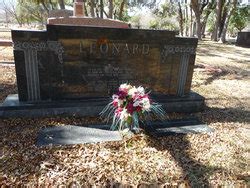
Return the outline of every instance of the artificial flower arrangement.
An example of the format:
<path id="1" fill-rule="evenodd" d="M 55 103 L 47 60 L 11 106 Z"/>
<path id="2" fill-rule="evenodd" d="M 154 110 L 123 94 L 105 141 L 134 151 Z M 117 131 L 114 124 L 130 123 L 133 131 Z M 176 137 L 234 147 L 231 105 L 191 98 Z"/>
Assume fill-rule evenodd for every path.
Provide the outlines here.
<path id="1" fill-rule="evenodd" d="M 128 127 L 132 131 L 138 132 L 140 128 L 140 122 L 143 122 L 144 119 L 150 117 L 152 114 L 161 118 L 165 117 L 165 112 L 161 106 L 157 103 L 153 102 L 149 96 L 149 93 L 145 93 L 145 89 L 142 86 L 136 87 L 126 83 L 125 84 L 121 84 L 119 88 L 117 93 L 112 96 L 112 101 L 105 107 L 101 113 L 101 116 L 106 118 L 107 122 L 108 121 L 112 120 L 111 130 L 122 130 Z"/>

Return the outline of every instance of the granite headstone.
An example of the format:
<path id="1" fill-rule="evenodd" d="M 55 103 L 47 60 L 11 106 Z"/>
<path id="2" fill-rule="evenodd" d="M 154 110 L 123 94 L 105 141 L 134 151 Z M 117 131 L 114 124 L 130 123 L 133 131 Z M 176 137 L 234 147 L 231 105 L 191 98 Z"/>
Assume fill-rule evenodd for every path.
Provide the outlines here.
<path id="1" fill-rule="evenodd" d="M 18 89 L 18 95 L 9 95 L 0 108 L 0 112 L 1 116 L 6 117 L 28 116 L 29 117 L 63 115 L 77 115 L 81 116 L 97 115 L 110 100 L 111 96 L 119 86 L 121 84 L 126 82 L 137 86 L 141 85 L 151 92 L 152 98 L 163 105 L 167 112 L 193 112 L 202 111 L 204 104 L 204 97 L 190 91 L 194 68 L 196 47 L 198 42 L 197 38 L 191 38 L 177 37 L 174 31 L 119 28 L 97 27 L 70 25 L 54 25 L 48 24 L 47 29 L 43 31 L 21 30 L 12 30 L 12 37 L 14 49 L 14 55 Z"/>
<path id="2" fill-rule="evenodd" d="M 184 96 L 190 92 L 197 42 L 197 38 L 183 38 L 175 37 L 175 33 L 171 31 L 105 28 L 53 25 L 47 25 L 47 32 L 19 31 L 12 31 L 14 46 L 15 61 L 17 69 L 17 77 L 19 93 L 19 100 L 26 101 L 56 100 L 101 97 L 108 97 L 123 83 L 130 83 L 134 85 L 141 85 L 151 91 L 153 95 L 163 95 Z"/>

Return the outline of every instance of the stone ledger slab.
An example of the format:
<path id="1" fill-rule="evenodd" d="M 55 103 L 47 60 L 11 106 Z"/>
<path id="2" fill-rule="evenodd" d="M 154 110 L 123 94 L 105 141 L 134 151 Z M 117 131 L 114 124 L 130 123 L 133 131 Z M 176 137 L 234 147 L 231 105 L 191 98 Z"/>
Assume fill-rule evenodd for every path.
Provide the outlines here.
<path id="1" fill-rule="evenodd" d="M 53 145 L 81 144 L 86 143 L 92 143 L 110 141 L 119 141 L 123 139 L 118 131 L 110 131 L 110 125 L 100 124 L 98 125 L 89 125 L 86 127 L 80 126 L 66 125 L 68 126 L 51 127 L 43 129 L 39 132 L 37 143 L 38 146 L 43 146 L 52 144 Z M 189 118 L 187 119 L 180 119 L 161 121 L 147 122 L 147 124 L 144 128 L 149 135 L 160 137 L 165 136 L 176 134 L 201 133 L 206 133 L 213 132 L 213 130 L 205 124 L 201 122 L 196 118 Z"/>
<path id="2" fill-rule="evenodd" d="M 146 124 L 145 129 L 150 135 L 156 136 L 158 137 L 171 135 L 176 134 L 185 134 L 192 133 L 196 134 L 201 133 L 208 133 L 213 132 L 213 129 L 208 126 L 196 118 L 194 117 L 189 117 L 191 118 L 183 119 L 178 119 L 165 121 L 161 121 L 147 122 L 147 126 Z"/>
<path id="3" fill-rule="evenodd" d="M 65 126 L 51 127 L 43 129 L 40 131 L 38 136 L 37 143 L 38 146 L 42 146 L 51 144 L 54 145 L 63 145 L 74 144 L 93 143 L 99 142 L 114 141 L 118 141 L 123 139 L 118 131 L 113 131 L 100 129 L 85 127 L 69 125 Z"/>

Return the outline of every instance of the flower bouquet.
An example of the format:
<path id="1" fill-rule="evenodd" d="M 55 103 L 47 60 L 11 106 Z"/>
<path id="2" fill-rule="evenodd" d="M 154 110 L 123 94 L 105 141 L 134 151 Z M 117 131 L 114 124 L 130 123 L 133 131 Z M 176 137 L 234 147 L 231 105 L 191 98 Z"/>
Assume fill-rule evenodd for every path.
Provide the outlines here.
<path id="1" fill-rule="evenodd" d="M 128 127 L 132 131 L 138 132 L 140 128 L 139 123 L 145 119 L 151 117 L 152 114 L 161 118 L 164 118 L 165 112 L 162 107 L 158 104 L 152 101 L 149 96 L 149 93 L 145 93 L 145 89 L 141 86 L 137 87 L 124 83 L 126 84 L 121 84 L 119 88 L 117 93 L 112 96 L 112 101 L 105 107 L 101 113 L 100 113 L 102 117 L 105 117 L 107 121 L 112 120 L 111 130 L 122 130 Z"/>

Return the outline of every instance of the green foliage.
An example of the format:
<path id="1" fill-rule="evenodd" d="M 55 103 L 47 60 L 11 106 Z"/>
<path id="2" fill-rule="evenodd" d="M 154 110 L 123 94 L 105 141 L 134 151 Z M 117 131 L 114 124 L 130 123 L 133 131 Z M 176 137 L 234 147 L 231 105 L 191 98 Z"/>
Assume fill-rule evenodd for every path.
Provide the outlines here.
<path id="1" fill-rule="evenodd" d="M 164 3 L 166 4 L 162 4 L 160 7 L 153 10 L 153 14 L 157 15 L 156 16 L 156 19 L 150 22 L 150 28 L 155 29 L 163 29 L 174 30 L 178 30 L 179 26 L 178 27 L 178 22 L 176 22 L 177 16 L 177 7 L 174 5 L 170 3 Z"/>
<path id="2" fill-rule="evenodd" d="M 22 23 L 26 23 L 29 24 L 35 22 L 41 23 L 42 25 L 46 22 L 47 16 L 46 10 L 40 5 L 35 2 L 24 2 L 24 1 L 22 2 L 17 4 L 16 10 L 19 18 L 22 22 Z"/>
<path id="3" fill-rule="evenodd" d="M 179 29 L 178 24 L 177 22 L 174 22 L 170 19 L 166 18 L 162 20 L 157 19 L 150 21 L 150 23 L 149 27 L 152 29 L 162 29 L 173 30 L 177 30 Z"/>
<path id="4" fill-rule="evenodd" d="M 246 26 L 248 21 L 248 15 L 249 7 L 239 8 L 238 6 L 234 12 L 230 20 L 230 24 L 229 26 L 231 30 L 235 28 L 236 29 L 239 31 L 243 30 Z"/>
<path id="5" fill-rule="evenodd" d="M 130 22 L 131 22 L 133 26 L 138 27 L 142 26 L 141 25 L 141 15 L 134 15 L 136 16 L 132 16 L 130 20 Z"/>
<path id="6" fill-rule="evenodd" d="M 176 6 L 170 3 L 167 3 L 163 4 L 159 7 L 161 8 L 157 8 L 154 10 L 153 11 L 154 14 L 161 18 L 164 18 L 176 16 L 177 10 Z"/>
<path id="7" fill-rule="evenodd" d="M 121 20 L 120 18 L 121 21 L 128 22 L 131 18 L 132 17 L 128 15 L 128 11 L 126 9 L 123 13 Z"/>
<path id="8" fill-rule="evenodd" d="M 158 20 L 154 20 L 150 21 L 150 23 L 149 28 L 154 29 L 158 29 L 160 26 L 160 24 Z"/>
<path id="9" fill-rule="evenodd" d="M 214 28 L 215 21 L 216 17 L 215 19 L 216 14 L 214 9 L 210 14 L 207 21 L 207 31 L 210 33 L 212 33 Z"/>

